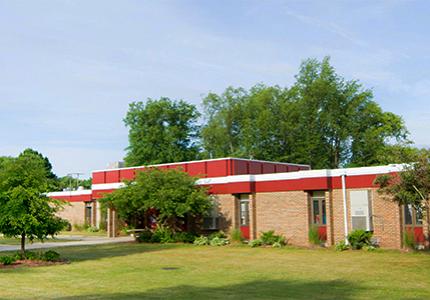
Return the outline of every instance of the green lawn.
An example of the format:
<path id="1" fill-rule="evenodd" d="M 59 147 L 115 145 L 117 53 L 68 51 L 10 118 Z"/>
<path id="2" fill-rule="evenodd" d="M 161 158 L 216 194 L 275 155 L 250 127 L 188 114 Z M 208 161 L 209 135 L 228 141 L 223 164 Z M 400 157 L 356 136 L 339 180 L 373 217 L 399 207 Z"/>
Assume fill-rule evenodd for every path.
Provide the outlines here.
<path id="1" fill-rule="evenodd" d="M 430 291 L 430 255 L 426 253 L 402 253 L 394 251 L 367 252 L 355 251 L 337 252 L 325 249 L 315 250 L 287 248 L 282 249 L 264 248 L 251 248 L 244 246 L 217 247 L 185 245 L 157 245 L 128 243 L 98 246 L 61 248 L 56 250 L 71 260 L 71 264 L 43 267 L 0 270 L 0 299 L 25 299 L 29 298 L 46 299 L 222 299 L 420 299 L 429 299 Z"/>
<path id="2" fill-rule="evenodd" d="M 20 245 L 21 241 L 20 239 L 14 238 L 10 238 L 0 237 L 0 245 Z M 77 240 L 67 239 L 47 238 L 49 239 L 45 239 L 44 242 L 62 242 L 75 241 Z M 31 244 L 31 243 L 27 238 L 26 243 L 27 244 Z M 41 241 L 37 240 L 34 240 L 35 243 L 39 243 Z"/>

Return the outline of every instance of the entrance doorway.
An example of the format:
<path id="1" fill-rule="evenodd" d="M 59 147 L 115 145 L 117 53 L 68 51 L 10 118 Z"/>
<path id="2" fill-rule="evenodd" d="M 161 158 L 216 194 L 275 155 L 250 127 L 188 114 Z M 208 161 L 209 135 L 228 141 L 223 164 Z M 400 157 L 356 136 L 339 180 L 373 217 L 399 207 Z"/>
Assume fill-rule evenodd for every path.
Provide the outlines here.
<path id="1" fill-rule="evenodd" d="M 409 234 L 413 236 L 415 243 L 420 245 L 424 244 L 425 240 L 423 229 L 423 213 L 422 208 L 418 207 L 413 207 L 415 206 L 409 204 L 403 206 L 403 210 L 404 230 L 405 234 Z"/>
<path id="2" fill-rule="evenodd" d="M 319 239 L 322 241 L 327 241 L 327 229 L 326 222 L 327 224 L 326 215 L 326 210 L 325 191 L 312 191 L 311 194 L 311 214 L 312 218 L 311 223 L 312 225 L 317 227 Z"/>
<path id="3" fill-rule="evenodd" d="M 248 239 L 250 238 L 249 217 L 249 195 L 247 194 L 241 194 L 239 197 L 239 216 L 240 228 L 243 238 Z"/>

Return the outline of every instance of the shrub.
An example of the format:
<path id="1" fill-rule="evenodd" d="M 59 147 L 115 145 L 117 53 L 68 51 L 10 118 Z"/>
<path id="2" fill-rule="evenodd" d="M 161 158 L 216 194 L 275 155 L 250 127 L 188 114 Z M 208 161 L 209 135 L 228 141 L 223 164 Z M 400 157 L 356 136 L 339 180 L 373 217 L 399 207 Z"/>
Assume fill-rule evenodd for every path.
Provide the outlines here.
<path id="1" fill-rule="evenodd" d="M 272 231 L 263 232 L 261 233 L 260 240 L 261 240 L 263 245 L 273 245 L 274 243 L 278 243 L 282 245 L 285 245 L 285 239 L 283 236 L 275 234 L 274 230 L 270 230 Z"/>
<path id="2" fill-rule="evenodd" d="M 416 249 L 417 246 L 415 241 L 415 237 L 413 232 L 405 232 L 403 236 L 404 246 L 410 249 Z"/>
<path id="3" fill-rule="evenodd" d="M 243 241 L 243 236 L 241 230 L 236 228 L 231 231 L 230 236 L 232 242 L 236 242 L 239 243 Z"/>
<path id="4" fill-rule="evenodd" d="M 212 246 L 223 246 L 229 244 L 229 240 L 225 238 L 215 237 L 214 238 L 210 240 L 209 244 Z"/>
<path id="5" fill-rule="evenodd" d="M 213 240 L 212 239 L 217 237 L 220 238 L 225 238 L 223 239 L 227 238 L 226 234 L 222 231 L 217 231 L 219 232 L 215 232 L 209 235 L 209 240 Z"/>
<path id="6" fill-rule="evenodd" d="M 363 250 L 371 252 L 371 251 L 375 251 L 376 249 L 376 247 L 372 245 L 364 245 L 363 248 Z"/>
<path id="7" fill-rule="evenodd" d="M 60 259 L 60 254 L 58 252 L 51 250 L 49 250 L 42 254 L 41 259 L 45 261 L 54 262 L 59 261 Z"/>
<path id="8" fill-rule="evenodd" d="M 27 251 L 25 253 L 25 258 L 29 260 L 36 260 L 40 258 L 40 254 L 35 252 Z"/>
<path id="9" fill-rule="evenodd" d="M 146 229 L 143 231 L 138 233 L 136 239 L 137 242 L 142 243 L 147 243 L 151 242 L 151 241 L 153 234 L 151 230 L 147 229 Z"/>
<path id="10" fill-rule="evenodd" d="M 209 245 L 209 241 L 208 237 L 204 236 L 198 236 L 200 237 L 196 237 L 193 243 L 194 243 L 194 245 L 202 246 L 203 245 Z"/>
<path id="11" fill-rule="evenodd" d="M 193 243 L 196 238 L 196 237 L 193 233 L 185 232 L 179 232 L 174 234 L 174 238 L 175 242 L 189 243 Z"/>
<path id="12" fill-rule="evenodd" d="M 319 236 L 318 227 L 315 225 L 311 225 L 313 226 L 310 226 L 308 235 L 309 239 L 310 242 L 315 245 L 320 245 L 322 241 L 321 240 Z"/>
<path id="13" fill-rule="evenodd" d="M 0 263 L 2 263 L 4 265 L 10 265 L 16 261 L 15 257 L 11 256 L 0 256 Z"/>
<path id="14" fill-rule="evenodd" d="M 154 231 L 152 236 L 150 242 L 155 243 L 173 243 L 175 242 L 173 230 L 167 227 L 163 226 L 158 226 Z"/>
<path id="15" fill-rule="evenodd" d="M 273 248 L 280 248 L 285 244 L 283 244 L 280 242 L 274 242 L 272 245 Z"/>
<path id="16" fill-rule="evenodd" d="M 253 240 L 248 244 L 252 247 L 258 247 L 263 245 L 263 243 L 261 239 L 255 239 Z"/>
<path id="17" fill-rule="evenodd" d="M 338 251 L 344 251 L 349 249 L 349 245 L 346 244 L 344 240 L 343 240 L 339 242 L 335 245 L 335 250 Z"/>
<path id="18" fill-rule="evenodd" d="M 363 246 L 367 245 L 371 245 L 371 238 L 373 234 L 371 232 L 367 232 L 363 230 L 359 229 L 360 230 L 355 230 L 350 233 L 347 238 L 353 250 L 354 249 L 359 249 L 363 248 Z"/>
<path id="19" fill-rule="evenodd" d="M 94 226 L 90 226 L 85 230 L 88 232 L 97 232 L 100 230 L 96 227 Z"/>

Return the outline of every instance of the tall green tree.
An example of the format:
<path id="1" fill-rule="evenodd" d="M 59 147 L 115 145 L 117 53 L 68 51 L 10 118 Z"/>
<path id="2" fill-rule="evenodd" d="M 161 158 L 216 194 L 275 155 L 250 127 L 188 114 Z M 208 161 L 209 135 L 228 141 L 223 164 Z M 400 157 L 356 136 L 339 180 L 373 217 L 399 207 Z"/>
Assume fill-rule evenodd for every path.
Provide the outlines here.
<path id="1" fill-rule="evenodd" d="M 205 188 L 195 184 L 196 178 L 192 177 L 183 171 L 174 169 L 162 170 L 155 168 L 150 168 L 138 173 L 134 181 L 125 181 L 126 186 L 106 195 L 101 201 L 104 205 L 116 209 L 120 218 L 129 224 L 133 224 L 137 226 L 144 226 L 148 211 L 153 210 L 157 211 L 157 223 L 175 230 L 177 229 L 178 220 L 185 217 L 195 217 L 203 215 L 207 213 L 212 204 Z"/>
<path id="2" fill-rule="evenodd" d="M 49 189 L 51 182 L 50 174 L 46 166 L 46 161 L 33 151 L 26 150 L 16 158 L 8 159 L 4 162 L 0 171 L 0 232 L 9 237 L 19 237 L 21 240 L 21 252 L 25 258 L 25 243 L 27 238 L 32 241 L 35 239 L 43 240 L 48 236 L 56 234 L 66 226 L 67 222 L 54 215 L 61 207 L 60 202 L 51 199 L 46 196 L 46 193 Z"/>
<path id="3" fill-rule="evenodd" d="M 174 101 L 167 98 L 161 98 L 157 100 L 149 99 L 145 102 L 134 102 L 130 104 L 127 114 L 124 120 L 125 124 L 129 129 L 129 144 L 125 161 L 128 166 L 174 162 L 190 160 L 196 159 L 199 155 L 198 136 L 199 129 L 197 122 L 200 115 L 196 107 L 183 101 Z"/>
<path id="4" fill-rule="evenodd" d="M 398 116 L 388 112 L 384 112 L 373 99 L 372 91 L 363 88 L 359 82 L 353 80 L 349 81 L 338 75 L 327 57 L 320 61 L 310 59 L 303 62 L 293 86 L 289 88 L 273 87 L 258 85 L 249 90 L 229 88 L 221 95 L 210 94 L 203 100 L 205 111 L 205 124 L 202 129 L 203 146 L 208 157 L 233 156 L 311 164 L 313 168 L 336 168 L 342 166 L 358 166 L 381 163 L 384 150 L 391 147 L 392 142 L 402 143 L 406 141 L 407 132 L 402 119 Z"/>

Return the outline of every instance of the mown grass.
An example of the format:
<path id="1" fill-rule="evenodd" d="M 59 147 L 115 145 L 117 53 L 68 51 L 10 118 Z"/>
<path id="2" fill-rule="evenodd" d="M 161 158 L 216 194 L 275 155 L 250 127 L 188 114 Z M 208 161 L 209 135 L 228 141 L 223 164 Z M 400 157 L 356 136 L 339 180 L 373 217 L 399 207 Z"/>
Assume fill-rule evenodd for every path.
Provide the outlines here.
<path id="1" fill-rule="evenodd" d="M 126 243 L 97 246 L 60 248 L 56 250 L 70 260 L 70 264 L 45 267 L 0 270 L 0 298 L 26 299 L 30 298 L 41 299 L 428 299 L 430 294 L 430 255 L 423 253 L 402 253 L 395 251 L 382 251 L 372 252 L 352 251 L 338 252 L 324 249 L 318 250 L 287 248 L 280 249 L 266 248 L 251 248 L 244 246 L 233 246 L 219 247 L 184 245 L 159 245 Z"/>
<path id="2" fill-rule="evenodd" d="M 21 241 L 20 239 L 16 238 L 10 238 L 0 237 L 0 245 L 20 245 Z M 75 241 L 77 240 L 67 239 L 49 238 L 48 238 L 44 240 L 45 243 L 50 242 L 64 242 Z M 31 241 L 27 239 L 26 242 L 26 244 L 30 244 L 32 243 Z M 40 240 L 34 240 L 33 242 L 36 243 L 40 243 Z"/>

